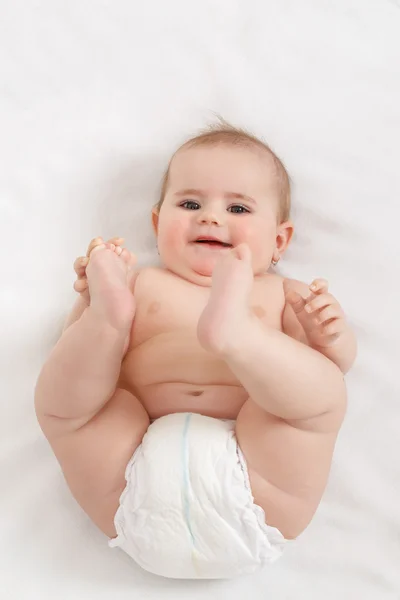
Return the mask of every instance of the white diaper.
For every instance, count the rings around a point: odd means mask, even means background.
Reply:
[[[245,460],[237,444],[233,421],[226,421],[189,413],[179,413],[163,417],[152,423],[128,465],[125,474],[127,485],[120,498],[120,505],[115,517],[116,537],[108,542],[111,547],[119,546],[143,568],[158,575],[174,578],[229,578],[253,572],[279,558],[286,542],[279,530],[266,524],[264,511],[254,503],[250,487]]]

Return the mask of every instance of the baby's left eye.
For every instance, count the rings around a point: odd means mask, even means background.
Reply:
[[[244,213],[249,213],[250,211],[245,207],[241,205],[233,205],[229,207],[228,206],[228,211],[239,214]]]

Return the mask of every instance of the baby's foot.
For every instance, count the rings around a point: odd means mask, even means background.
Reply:
[[[135,305],[129,274],[131,266],[122,256],[122,252],[117,252],[114,244],[107,243],[94,246],[90,253],[89,260],[86,272],[90,297],[90,308],[115,328],[124,330],[130,327],[135,313]]]
[[[210,298],[199,320],[197,332],[199,341],[206,350],[222,355],[226,354],[237,345],[243,334],[250,317],[250,294],[253,284],[253,275],[250,250],[247,245],[243,244],[221,258],[215,267],[212,276],[212,284]]]
[[[118,256],[122,255],[126,261],[130,253],[125,249],[120,247],[124,243],[124,238],[116,237],[112,238],[106,242],[100,237],[92,239],[88,247],[86,255],[77,258],[74,263],[74,268],[77,278],[73,286],[75,291],[79,293],[87,302],[89,305],[90,298],[86,273],[86,268],[89,262],[89,256],[94,248],[105,243],[109,245],[108,248],[112,247]]]

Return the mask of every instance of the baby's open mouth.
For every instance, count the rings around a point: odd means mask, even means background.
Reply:
[[[232,247],[232,244],[227,243],[214,238],[210,238],[204,237],[203,238],[199,238],[193,242],[195,242],[195,243],[211,245],[211,246],[228,247]]]

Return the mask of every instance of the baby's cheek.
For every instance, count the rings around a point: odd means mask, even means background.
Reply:
[[[235,245],[244,242],[248,243],[250,247],[255,247],[259,242],[260,234],[255,227],[250,224],[246,224],[243,219],[242,223],[238,224],[237,228],[233,233],[233,238],[235,241]]]
[[[180,221],[177,218],[166,223],[160,228],[159,233],[159,246],[163,246],[169,249],[174,249],[179,247],[182,243],[184,235],[184,224]]]
[[[252,252],[253,260],[264,262],[268,262],[269,256],[271,253],[271,242],[269,233],[264,226],[262,227],[256,227],[253,225],[243,223],[237,237],[240,238],[240,241],[245,241],[249,246]]]

